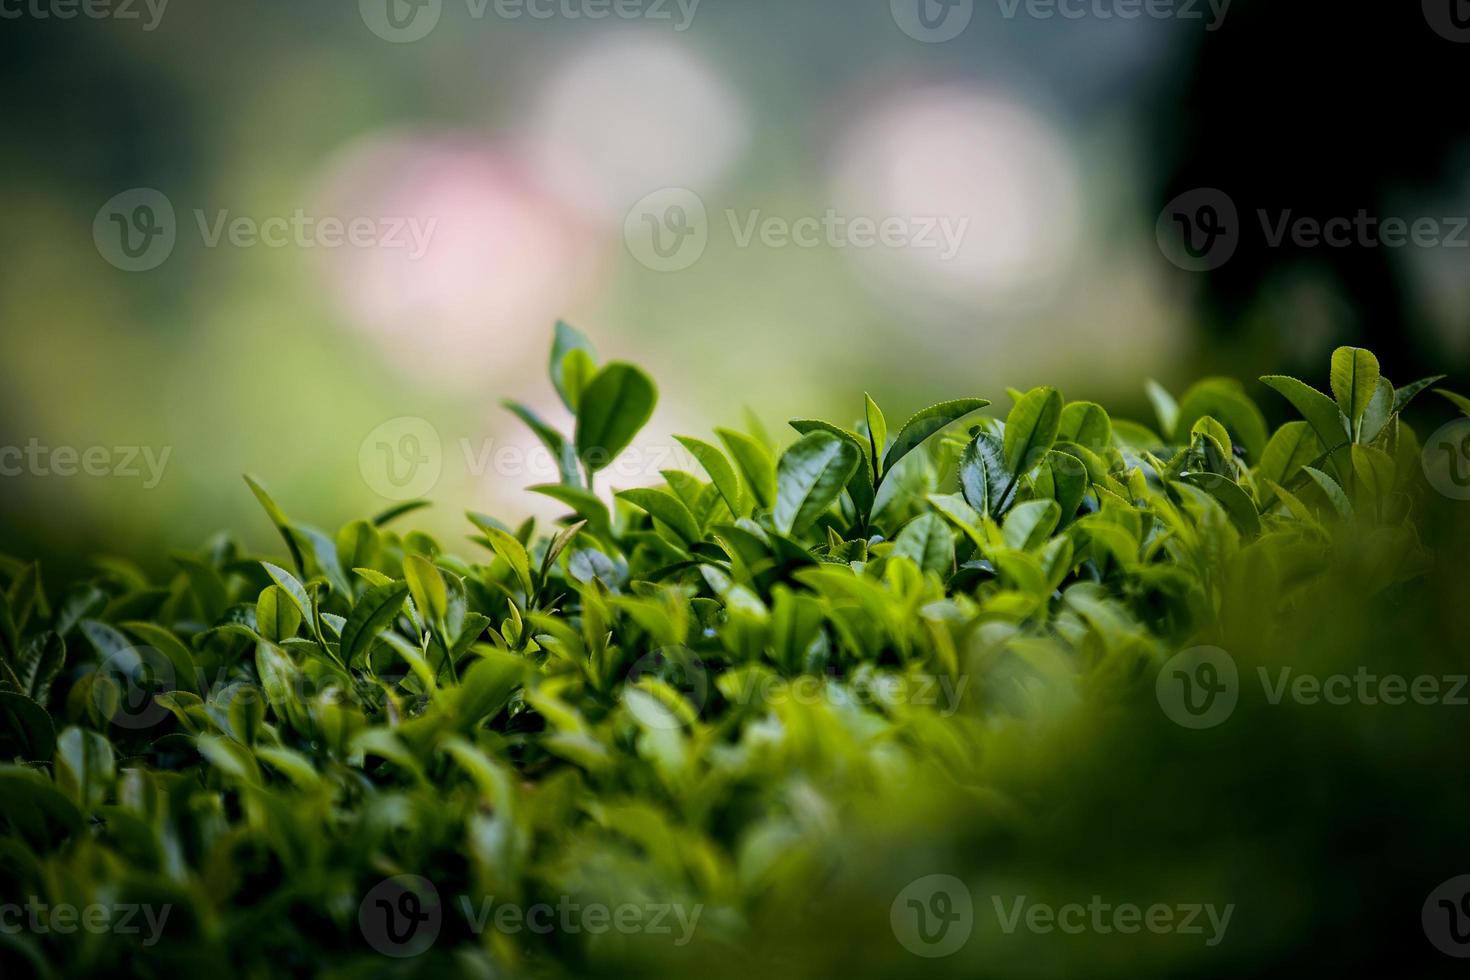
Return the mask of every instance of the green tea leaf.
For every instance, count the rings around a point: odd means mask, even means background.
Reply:
[[[1160,430],[1165,439],[1173,439],[1177,428],[1179,409],[1174,397],[1161,384],[1149,378],[1145,383],[1146,394],[1155,411]]]
[[[602,368],[585,387],[578,407],[575,440],[578,456],[591,472],[605,468],[631,441],[652,415],[657,396],[653,382],[640,369],[625,363],[613,362]]]
[[[1014,499],[1018,483],[1017,476],[1005,462],[1002,438],[988,431],[982,431],[971,441],[961,458],[959,474],[962,492],[967,503],[982,515],[998,518],[1005,513]]]
[[[1349,441],[1349,434],[1337,405],[1324,394],[1296,379],[1288,376],[1262,376],[1261,381],[1287,398],[1311,426],[1325,452],[1333,453]]]
[[[1443,389],[1434,389],[1435,392],[1450,401],[1465,415],[1470,416],[1470,399],[1460,394]]]
[[[693,455],[706,472],[724,500],[732,515],[736,517],[742,516],[740,488],[739,479],[734,468],[724,454],[714,445],[693,437],[675,436],[676,440]]]
[[[583,387],[586,383],[587,369],[595,364],[595,352],[589,340],[579,331],[562,321],[558,321],[555,326],[553,342],[550,354],[549,372],[553,385],[562,401],[570,411],[576,413]],[[574,352],[580,352],[580,357],[574,358],[569,371],[567,361]]]
[[[954,534],[938,514],[926,513],[909,522],[898,534],[891,555],[909,557],[921,570],[947,576],[954,564]]]
[[[637,488],[618,492],[616,496],[638,507],[666,525],[688,544],[693,544],[702,538],[698,522],[680,499],[668,492],[654,488]]]
[[[1233,444],[1239,444],[1244,451],[1245,458],[1252,462],[1259,460],[1267,442],[1267,428],[1264,416],[1235,380],[1219,378],[1206,379],[1191,386],[1180,399],[1176,417],[1175,436],[1192,427],[1201,417],[1210,416],[1222,424],[1232,437],[1225,444],[1227,452]]]
[[[725,445],[758,506],[767,510],[774,504],[776,496],[776,465],[766,447],[751,437],[737,431],[717,427],[716,433]]]
[[[536,436],[556,462],[562,483],[572,487],[582,487],[582,479],[578,466],[576,449],[568,442],[562,434],[546,423],[528,407],[516,401],[506,399],[501,402],[502,406],[517,416]]]
[[[915,414],[906,421],[888,449],[881,468],[881,477],[885,477],[897,463],[929,438],[951,424],[989,405],[988,399],[966,398],[943,402],[929,407]]]
[[[396,581],[389,584],[373,587],[364,592],[353,606],[342,629],[340,648],[340,657],[344,663],[351,665],[368,652],[377,636],[398,616],[409,593],[407,582]]]
[[[886,420],[881,410],[872,397],[865,392],[865,419],[868,431],[869,461],[872,473],[872,479],[875,485],[881,476],[878,467],[878,461],[882,459],[887,440],[887,427]]]
[[[1392,410],[1393,414],[1400,414],[1418,394],[1427,387],[1444,379],[1446,375],[1440,374],[1423,378],[1395,390]]]
[[[435,565],[421,555],[412,554],[405,557],[403,564],[404,578],[416,607],[433,624],[443,623],[448,612],[449,596],[443,575]]]
[[[256,606],[257,631],[266,638],[278,643],[295,636],[303,618],[294,601],[286,590],[277,585],[270,585],[260,593]]]
[[[1006,418],[1003,442],[1003,456],[1006,468],[1013,476],[1013,482],[1039,464],[1054,444],[1058,435],[1063,407],[1063,398],[1055,388],[1039,387],[1031,390],[1019,399]]]
[[[489,522],[481,515],[471,512],[466,515],[486,537],[491,548],[496,554],[505,559],[526,595],[530,596],[534,590],[529,556],[519,539]]]
[[[1336,400],[1337,406],[1356,432],[1364,412],[1374,392],[1380,373],[1379,360],[1367,349],[1343,346],[1335,349],[1331,361],[1331,388]]]
[[[772,515],[776,528],[785,533],[800,533],[834,503],[861,462],[861,453],[849,442],[824,431],[815,431],[805,435],[782,454],[777,470],[777,493]]]
[[[1106,411],[1098,403],[1084,402],[1070,402],[1063,408],[1057,435],[1057,440],[1078,444],[1097,452],[1103,451],[1112,444],[1112,422]]]

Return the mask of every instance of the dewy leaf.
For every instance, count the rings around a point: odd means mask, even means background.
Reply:
[[[1015,495],[1016,475],[1005,464],[1002,439],[990,431],[980,431],[961,457],[959,475],[962,492],[967,503],[982,515],[998,518],[1006,511]]]
[[[942,575],[948,574],[954,563],[954,534],[941,516],[931,512],[922,515],[909,522],[898,534],[891,554],[904,556],[914,561],[922,570]]]
[[[1362,348],[1344,346],[1336,349],[1332,355],[1330,383],[1337,405],[1356,433],[1363,414],[1374,392],[1380,373],[1379,361],[1371,352]]]
[[[549,369],[550,378],[562,401],[570,411],[577,413],[582,384],[586,382],[584,373],[589,365],[595,364],[595,352],[588,338],[574,328],[562,321],[558,321],[555,326],[553,342],[550,354]],[[581,351],[583,356],[570,366],[570,373],[566,361],[573,351]]]
[[[584,389],[578,409],[575,440],[578,456],[589,470],[594,472],[607,466],[630,442],[651,417],[657,398],[655,386],[649,377],[635,366],[614,361],[602,368]]]
[[[741,516],[741,497],[739,480],[734,468],[724,454],[715,446],[698,438],[683,436],[675,436],[676,440],[693,455],[710,477],[734,517]]]
[[[905,422],[885,455],[879,478],[885,477],[899,461],[930,437],[952,423],[989,405],[988,399],[966,398],[943,402],[920,411]]]
[[[574,487],[581,487],[582,481],[578,468],[576,450],[562,434],[543,421],[531,409],[516,401],[507,399],[501,402],[502,406],[517,416],[537,437],[556,461],[562,484]]]
[[[751,437],[735,430],[717,428],[715,431],[728,450],[759,507],[768,509],[773,505],[776,495],[776,469],[775,464],[765,446]]]
[[[530,596],[534,590],[531,574],[530,560],[523,544],[513,535],[495,526],[481,516],[473,512],[468,512],[467,516],[486,537],[492,550],[507,561],[526,595]]]
[[[882,457],[887,441],[887,426],[885,417],[876,402],[865,391],[865,419],[868,431],[872,475],[875,485],[881,475],[878,471],[878,462]]]
[[[432,562],[420,555],[410,554],[405,557],[403,563],[404,577],[417,609],[433,623],[443,623],[448,611],[448,591],[442,573]]]
[[[1003,455],[1006,467],[1013,476],[1013,481],[1028,472],[1042,460],[1055,443],[1059,429],[1063,404],[1062,396],[1055,388],[1039,387],[1029,391],[1020,398],[1007,416],[1003,442]]]
[[[616,496],[638,507],[666,525],[688,544],[694,544],[702,538],[698,522],[685,504],[671,493],[655,488],[636,488],[618,492]]]
[[[772,516],[777,529],[784,533],[799,533],[830,507],[840,494],[862,460],[861,453],[848,441],[823,431],[814,431],[804,436],[783,453],[777,469],[777,494]]]
[[[342,629],[340,649],[341,661],[350,665],[361,655],[366,653],[379,633],[393,621],[402,609],[404,600],[410,594],[407,582],[395,581],[388,584],[371,588],[362,595],[353,606]]]

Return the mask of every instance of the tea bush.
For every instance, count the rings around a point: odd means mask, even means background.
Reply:
[[[1160,673],[1179,651],[1218,646],[1246,678],[1257,664],[1326,671],[1395,659],[1448,672],[1460,659],[1439,641],[1462,580],[1444,569],[1463,522],[1427,485],[1406,407],[1438,377],[1395,388],[1366,349],[1334,353],[1328,394],[1287,376],[1261,378],[1299,418],[1273,429],[1242,383],[1213,377],[1174,397],[1152,383],[1153,428],[1044,387],[1009,393],[1010,408],[990,418],[984,398],[946,400],[893,425],[870,397],[853,426],[799,418],[784,450],[759,430],[678,439],[701,472],[665,471],[663,485],[598,494],[595,481],[651,417],[656,387],[635,365],[600,362],[584,336],[558,324],[549,378],[576,424],[568,436],[520,404],[508,404],[560,464],[561,482],[532,488],[568,512],[550,529],[469,513],[476,557],[464,558],[408,525],[419,501],[325,532],[294,519],[252,478],[248,485],[283,541],[280,555],[250,555],[228,536],[174,557],[178,574],[156,583],[126,561],[98,559],[96,577],[48,592],[37,563],[6,558],[0,609],[0,896],[0,946],[10,975],[132,975],[657,974],[892,975],[1227,974],[1281,957],[1349,955],[1371,965],[1417,927],[1421,891],[1452,874],[1461,790],[1433,782],[1437,747],[1464,734],[1458,715],[1382,721],[1361,702],[1331,716],[1241,693],[1233,719],[1193,721],[1223,682],[1218,671]],[[1014,897],[1084,902],[1099,892],[1118,902],[1239,903],[1233,931],[1207,945],[1185,931],[1124,937],[1003,926]],[[903,935],[901,891],[915,878],[950,873],[974,890],[977,935],[949,956],[927,960]],[[1398,910],[1390,941],[1351,935],[1365,903]],[[1371,851],[1405,873],[1390,879],[1349,876],[1343,857]]]

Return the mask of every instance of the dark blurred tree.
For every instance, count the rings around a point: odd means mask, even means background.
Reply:
[[[1156,199],[1161,204],[1190,189],[1213,186],[1227,192],[1238,207],[1242,233],[1238,250],[1226,264],[1203,275],[1199,314],[1217,340],[1237,340],[1256,302],[1268,292],[1306,275],[1324,278],[1342,295],[1348,315],[1335,317],[1329,344],[1352,343],[1371,347],[1385,357],[1385,369],[1404,379],[1446,365],[1445,352],[1426,327],[1426,313],[1406,275],[1406,248],[1270,246],[1257,213],[1264,208],[1274,219],[1284,210],[1320,221],[1359,214],[1412,218],[1431,215],[1393,211],[1395,191],[1426,204],[1461,188],[1469,170],[1470,119],[1459,96],[1470,73],[1470,44],[1451,41],[1446,32],[1470,43],[1470,1],[1450,0],[1380,4],[1296,4],[1270,0],[1235,0],[1219,30],[1204,35],[1182,86],[1165,90],[1153,113],[1154,146],[1166,155]]]

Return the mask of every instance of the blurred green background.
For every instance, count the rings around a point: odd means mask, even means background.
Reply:
[[[542,370],[553,321],[567,318],[610,355],[643,363],[661,383],[660,410],[640,443],[648,453],[613,485],[655,481],[671,434],[739,423],[748,404],[780,439],[788,416],[855,417],[866,389],[898,416],[940,397],[1002,395],[1044,381],[1146,418],[1140,380],[1299,369],[1317,378],[1334,344],[1371,342],[1395,379],[1462,368],[1470,354],[1470,280],[1455,248],[1267,250],[1248,226],[1236,258],[1210,273],[1184,271],[1165,259],[1155,234],[1165,203],[1193,187],[1225,188],[1247,220],[1256,207],[1316,214],[1470,214],[1466,122],[1400,112],[1406,92],[1423,103],[1463,66],[1465,46],[1441,35],[1418,7],[1341,20],[1329,42],[1315,16],[1237,0],[1219,18],[1202,4],[1185,16],[1124,18],[1102,3],[1047,17],[1000,1],[925,8],[966,21],[950,40],[929,40],[904,1],[632,3],[596,20],[596,3],[520,4],[446,0],[418,9],[403,1],[103,4],[108,16],[59,18],[56,3],[6,6],[0,45],[4,90],[0,241],[0,446],[88,447],[168,449],[162,479],[6,471],[0,550],[63,564],[96,550],[157,559],[226,526],[261,546],[272,540],[239,475],[256,474],[296,517],[329,526],[394,502],[372,472],[379,442],[401,448],[390,419],[425,419],[439,443],[427,529],[459,533],[465,506],[514,518],[547,511],[522,487],[550,478],[500,398],[516,398],[559,418]],[[956,254],[921,248],[742,245],[729,222],[824,215],[966,221]],[[229,219],[398,217],[433,223],[427,249],[206,244],[223,211]],[[708,211],[708,247],[688,269],[657,271],[640,262],[623,231],[645,196],[668,186],[692,190]],[[155,268],[129,272],[112,265],[92,237],[114,197],[139,187],[160,192],[174,210],[175,246]],[[419,40],[385,40],[388,2],[401,18],[438,17]],[[1366,39],[1382,46],[1371,76],[1344,68],[1340,52]]]

